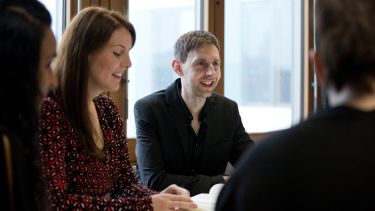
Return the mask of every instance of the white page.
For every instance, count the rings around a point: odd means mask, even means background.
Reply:
[[[211,188],[208,194],[206,193],[199,194],[195,196],[192,197],[192,199],[198,206],[198,208],[193,210],[196,211],[214,211],[215,207],[216,201],[222,188],[225,185],[221,183],[213,186]]]

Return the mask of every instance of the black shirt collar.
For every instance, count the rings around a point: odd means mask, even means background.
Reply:
[[[181,95],[181,80],[177,81],[176,91],[177,93],[185,114],[186,118],[189,122],[189,125],[193,118],[193,117],[191,113],[183,99]],[[207,98],[203,107],[199,115],[199,121],[202,122],[207,123],[207,119],[208,105],[208,98]]]

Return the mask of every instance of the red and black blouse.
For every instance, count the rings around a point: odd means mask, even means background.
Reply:
[[[154,192],[148,189],[136,180],[132,167],[129,160],[128,150],[124,130],[124,124],[120,116],[117,108],[109,98],[104,96],[100,96],[94,99],[103,133],[104,139],[104,147],[105,159],[101,159],[84,151],[75,128],[73,128],[66,114],[59,103],[54,98],[49,97],[44,100],[42,108],[41,123],[41,131],[40,140],[42,163],[47,179],[48,189],[50,193],[51,208],[62,210],[83,210],[152,210],[151,201],[151,196]]]

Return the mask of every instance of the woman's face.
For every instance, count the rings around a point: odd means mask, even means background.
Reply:
[[[38,77],[40,93],[45,97],[48,93],[49,87],[55,84],[55,77],[51,70],[51,63],[56,55],[56,41],[53,33],[50,27],[47,28],[46,28],[44,36],[41,45],[40,59],[38,73]]]
[[[90,54],[88,59],[89,63],[88,93],[90,97],[94,97],[101,93],[105,91],[116,91],[119,89],[122,75],[131,65],[131,61],[129,56],[129,52],[132,47],[132,39],[131,35],[128,30],[122,27],[116,30],[112,33],[111,37],[107,43],[100,49]]]

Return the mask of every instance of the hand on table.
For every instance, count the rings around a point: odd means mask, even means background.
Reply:
[[[189,191],[176,185],[171,185],[165,189],[160,193],[152,196],[152,204],[155,211],[174,210],[186,210],[193,209],[197,208],[197,205],[191,200]]]

